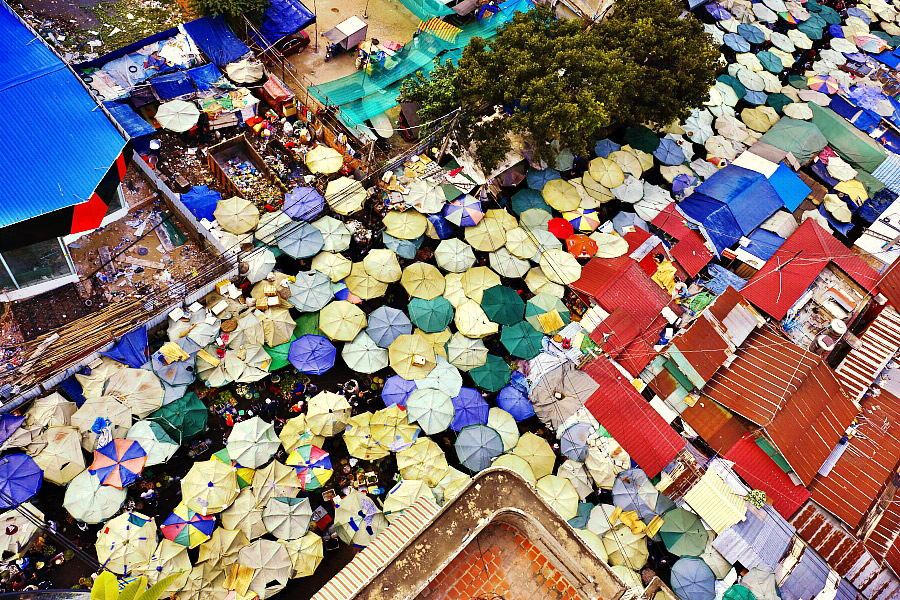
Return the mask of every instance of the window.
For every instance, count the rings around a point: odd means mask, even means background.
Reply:
[[[0,288],[16,288],[20,289],[34,284],[69,275],[74,273],[67,254],[59,239],[55,238],[16,249],[2,252],[2,258],[8,272],[4,272],[0,279]]]
[[[120,184],[116,189],[116,193],[110,202],[107,212],[105,216],[109,216],[125,207],[125,203],[121,186]]]

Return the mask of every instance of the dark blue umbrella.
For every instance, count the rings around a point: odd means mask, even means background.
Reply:
[[[731,18],[732,14],[726,9],[721,5],[717,3],[710,3],[705,6],[706,11],[715,19],[718,20],[726,20]]]
[[[546,183],[555,179],[561,179],[561,176],[559,172],[551,169],[539,170],[530,169],[526,175],[526,181],[529,188],[537,190],[542,190]]]
[[[753,44],[762,44],[766,39],[764,33],[756,26],[744,23],[740,23],[737,28],[737,33],[749,42]]]
[[[683,150],[674,140],[666,138],[662,138],[658,147],[653,153],[653,156],[662,163],[666,165],[679,165],[685,161],[685,156]]]
[[[842,27],[839,23],[835,23],[830,25],[828,29],[832,37],[844,38],[844,35]]]
[[[450,427],[456,432],[467,426],[479,424],[486,424],[489,412],[489,406],[477,389],[462,387],[458,396],[452,399],[455,415]]]
[[[527,392],[523,392],[520,388],[511,383],[500,390],[497,396],[497,402],[499,407],[511,414],[516,421],[522,421],[529,418],[535,414],[531,401],[529,400]]]
[[[399,257],[409,259],[415,258],[417,252],[423,241],[424,235],[412,240],[404,240],[396,238],[383,231],[382,237],[385,247],[395,252]]]
[[[306,334],[291,342],[288,353],[288,359],[292,365],[300,371],[309,374],[321,374],[326,372],[334,365],[336,354],[336,349],[326,337],[318,335]]]
[[[749,42],[745,38],[738,34],[734,33],[729,33],[724,35],[724,41],[725,45],[737,52],[748,52],[751,47]]]
[[[490,466],[492,460],[503,453],[503,442],[499,434],[493,429],[484,425],[471,425],[463,428],[460,432],[454,445],[458,459],[468,469],[473,472],[478,472]]]
[[[587,423],[579,422],[565,429],[560,438],[560,450],[566,457],[579,462],[584,462],[588,451],[587,438],[592,434],[593,430],[592,426]]]
[[[672,567],[670,579],[672,589],[681,600],[712,600],[716,597],[715,590],[715,576],[711,569],[700,557],[683,557],[676,561]]]
[[[9,414],[0,415],[0,445],[10,438],[14,432],[18,429],[25,420],[26,416],[16,416]]]
[[[405,407],[408,398],[412,391],[418,389],[415,380],[406,380],[398,375],[394,375],[387,379],[381,393],[381,395],[386,407],[396,404]]]
[[[142,326],[137,329],[121,337],[119,342],[112,349],[107,352],[101,352],[101,354],[119,362],[126,364],[133,368],[140,368],[148,361],[149,357],[147,332],[145,327]]]
[[[0,509],[5,510],[17,506],[33,497],[40,489],[43,479],[43,472],[30,456],[18,453],[7,455],[0,459]]]
[[[452,225],[440,214],[430,214],[426,215],[427,219],[435,229],[435,232],[439,239],[443,240],[454,236],[455,231]]]
[[[682,173],[675,177],[672,183],[672,192],[676,194],[680,193],[692,185],[696,182],[696,177],[695,177]]]
[[[295,220],[299,220],[310,221],[324,210],[325,201],[324,197],[315,188],[309,187],[298,187],[284,195],[284,204],[282,210],[290,217]]]
[[[594,151],[596,155],[601,157],[606,158],[612,153],[621,149],[621,145],[607,138],[599,140],[595,144]]]
[[[367,322],[366,332],[379,347],[386,348],[399,336],[412,333],[412,325],[408,317],[401,311],[395,308],[387,306],[381,306],[370,313]]]
[[[526,210],[533,208],[545,209],[548,213],[553,212],[551,208],[544,200],[541,192],[529,188],[525,188],[515,193],[512,197],[511,203],[512,209],[516,214],[520,215]]]

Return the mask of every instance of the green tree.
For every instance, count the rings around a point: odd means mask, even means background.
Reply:
[[[228,17],[235,18],[245,14],[251,17],[260,17],[269,4],[269,0],[191,0],[192,5],[198,10],[204,14],[223,14]]]

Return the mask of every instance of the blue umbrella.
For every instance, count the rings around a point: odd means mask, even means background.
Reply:
[[[185,360],[168,363],[164,360],[161,352],[155,352],[151,358],[151,366],[154,373],[164,382],[170,385],[177,386],[189,384],[195,380],[194,365],[194,360]]]
[[[685,158],[683,150],[674,140],[666,138],[662,138],[658,147],[653,153],[653,156],[662,163],[666,165],[678,165],[684,162]]]
[[[106,356],[134,368],[141,368],[148,360],[149,355],[148,346],[148,338],[146,328],[142,326],[122,336],[116,346],[107,352],[101,352],[101,355]]]
[[[715,590],[715,576],[710,567],[699,557],[683,557],[676,561],[672,567],[670,579],[672,589],[681,600],[712,600],[716,597]]]
[[[418,389],[415,380],[407,380],[397,375],[393,375],[387,379],[381,393],[381,395],[386,407],[396,404],[405,407],[408,398],[412,391]]]
[[[640,519],[647,520],[662,514],[675,507],[674,503],[663,494],[659,493],[643,471],[639,468],[632,468],[619,473],[614,483],[612,492],[614,504],[622,507],[624,511],[636,510]]]
[[[596,155],[601,157],[606,158],[612,153],[621,149],[620,145],[608,139],[601,139],[595,143],[594,151]]]
[[[871,24],[871,19],[865,12],[860,9],[856,7],[851,7],[847,9],[846,13],[848,17],[855,16],[863,20],[867,24]]]
[[[765,105],[768,95],[764,92],[751,90],[747,90],[744,100],[751,104],[760,105]]]
[[[412,325],[408,317],[400,310],[387,306],[383,306],[374,310],[368,317],[368,324],[366,330],[369,335],[376,344],[383,348],[387,348],[398,336],[412,333]]]
[[[612,218],[612,221],[615,231],[621,235],[624,235],[626,230],[630,227],[637,227],[645,231],[649,231],[649,227],[648,224],[634,213],[621,211]]]
[[[503,453],[503,443],[499,434],[493,429],[484,425],[471,425],[463,428],[460,432],[454,445],[458,459],[468,469],[473,472],[478,472],[489,467],[493,459]]]
[[[5,510],[17,506],[33,497],[40,489],[43,479],[43,472],[30,456],[18,453],[4,456],[0,461],[0,509]]]
[[[285,195],[282,210],[290,217],[295,220],[310,221],[318,215],[324,210],[325,201],[324,197],[315,188],[309,187],[297,187]]]
[[[541,191],[548,181],[562,178],[559,172],[551,169],[539,170],[530,169],[526,174],[526,182],[529,188]]]
[[[417,252],[423,241],[424,235],[412,240],[404,240],[396,238],[382,231],[382,239],[385,247],[395,252],[399,257],[409,259],[415,258]]]
[[[560,450],[566,457],[579,462],[584,462],[588,449],[587,438],[593,433],[593,427],[587,423],[582,422],[578,422],[567,428],[562,434],[560,438]]]
[[[497,396],[497,402],[499,407],[511,414],[517,422],[522,421],[529,418],[535,414],[531,401],[529,400],[527,392],[523,392],[520,388],[511,383],[500,390]]]
[[[749,42],[743,37],[735,33],[729,33],[724,35],[724,44],[737,52],[748,52],[751,47]]]
[[[675,177],[672,183],[672,191],[674,194],[678,194],[692,185],[696,182],[696,177],[695,177],[682,173]]]
[[[838,23],[829,25],[828,29],[832,37],[844,38],[843,30],[841,25]]]
[[[760,44],[764,43],[766,39],[764,33],[756,26],[744,23],[740,23],[737,28],[737,33],[749,42],[753,44]]]
[[[452,399],[455,412],[454,419],[451,424],[451,428],[455,431],[459,431],[463,428],[467,426],[479,424],[486,424],[489,412],[489,406],[477,389],[462,387],[458,396]]]
[[[429,214],[425,216],[430,223],[431,223],[435,230],[435,232],[439,239],[443,240],[454,236],[455,231],[450,223],[440,214]]]
[[[732,17],[731,13],[721,5],[717,3],[710,3],[705,6],[707,11],[714,19],[719,20],[726,20]]]
[[[526,210],[533,208],[538,208],[544,210],[550,213],[552,209],[544,200],[541,192],[529,188],[525,188],[515,193],[512,197],[511,203],[512,209],[516,214],[520,215]]]
[[[293,307],[302,312],[311,313],[321,310],[334,298],[330,277],[319,271],[311,270],[298,272],[293,281],[288,286],[291,295],[287,300]]]
[[[449,222],[461,227],[470,227],[478,224],[482,218],[484,214],[481,203],[477,198],[467,194],[447,204],[443,208],[443,215]]]
[[[290,227],[288,231],[278,238],[277,245],[281,249],[288,255],[298,259],[307,258],[318,254],[322,249],[324,245],[324,238],[320,230],[314,226],[308,223],[301,224],[303,225]]]
[[[309,374],[321,374],[326,372],[334,365],[336,354],[336,349],[326,337],[318,335],[306,334],[291,342],[288,353],[288,359],[292,365],[300,371]]]
[[[10,438],[14,432],[18,429],[25,420],[26,416],[16,416],[9,414],[0,415],[0,445]]]

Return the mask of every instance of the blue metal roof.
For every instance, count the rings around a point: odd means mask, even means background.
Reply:
[[[0,228],[87,201],[109,168],[124,148],[125,140],[78,79],[52,51],[21,22],[6,3],[2,1],[0,10],[0,76],[0,169],[5,175],[0,186]]]

